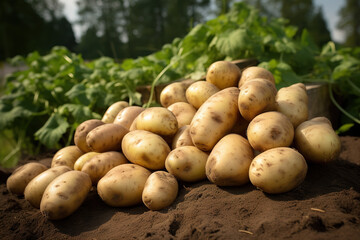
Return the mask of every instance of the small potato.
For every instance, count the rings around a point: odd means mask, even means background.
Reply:
[[[26,187],[31,180],[41,173],[48,169],[46,166],[40,163],[35,162],[31,162],[21,166],[15,169],[13,173],[8,177],[6,184],[6,186],[9,192],[18,195],[23,195]]]
[[[247,130],[247,134],[248,140],[251,146],[256,150],[262,152],[269,149],[277,147],[287,147],[291,145],[293,141],[294,137],[294,130],[293,126],[290,121],[286,116],[281,113],[272,111],[273,112],[269,112],[263,113],[255,117],[250,123]]]
[[[226,88],[233,87],[237,86],[240,78],[241,72],[240,70],[235,64],[228,61],[219,61],[212,63],[209,67],[206,76],[206,81],[207,81],[213,84],[221,90]]]
[[[93,157],[101,153],[93,152],[89,152],[87,153],[86,153],[79,157],[74,164],[74,170],[81,171],[82,168],[84,164],[88,161]]]
[[[243,137],[239,135],[235,134],[228,134],[221,139],[215,146],[211,152],[209,156],[205,166],[207,178],[213,183],[219,186],[240,186],[245,184],[249,182],[249,167],[254,156],[253,151],[248,141]]]
[[[51,166],[51,167],[60,166],[67,166],[71,168],[72,169],[74,169],[74,164],[78,158],[84,154],[77,146],[72,145],[63,148],[56,152],[52,159]]]
[[[114,103],[106,110],[106,111],[103,116],[102,121],[105,123],[113,123],[114,120],[118,113],[123,109],[129,106],[128,102],[123,101],[119,101]]]
[[[170,152],[167,157],[165,163],[165,167],[168,172],[172,174],[178,179],[183,181],[192,182],[198,181],[206,179],[205,166],[208,158],[208,154],[204,152],[193,146],[183,146],[175,149]]]
[[[109,171],[116,166],[127,163],[129,162],[127,160],[122,153],[114,151],[110,151],[108,152],[101,153],[90,159],[83,166],[81,170],[89,175],[94,186],[108,171]]]
[[[109,205],[115,207],[126,207],[135,205],[141,203],[142,199],[142,194],[146,181],[152,172],[143,167],[135,164],[122,164],[111,169],[104,177],[100,179],[97,186],[97,190],[99,195],[104,202]]]
[[[124,127],[129,130],[131,125],[136,117],[143,111],[146,109],[138,106],[129,106],[131,107],[127,107],[121,110],[116,117],[113,123],[116,124],[118,124]]]
[[[86,138],[87,145],[89,146],[92,151],[97,152],[116,151],[121,149],[121,142],[125,134],[127,134],[129,131],[125,128],[120,125],[112,123],[108,123],[95,128],[89,132]]]
[[[91,150],[87,144],[86,141],[86,137],[89,132],[93,129],[99,126],[105,124],[101,120],[93,119],[85,121],[79,125],[76,129],[74,137],[74,142],[75,144],[81,151],[86,152],[90,152]]]
[[[277,148],[274,148],[261,153],[254,158],[249,169],[249,175],[251,183],[255,186],[267,193],[273,194],[282,193],[289,191],[300,185],[305,179],[307,171],[307,165],[305,159],[300,153],[293,149],[285,147],[281,147]]]
[[[79,171],[72,170],[64,173],[54,179],[46,188],[43,195],[40,205],[40,210],[43,215],[49,219],[53,220],[57,220],[62,219],[67,217],[77,210],[86,198],[92,186],[90,177],[86,173]]]
[[[271,82],[275,85],[275,79],[272,73],[266,69],[261,67],[255,66],[254,66],[246,68],[241,74],[241,77],[238,86],[239,88],[246,82],[252,79],[259,78],[265,79]]]
[[[171,174],[167,172],[163,171],[156,171],[151,174],[146,181],[142,195],[142,200],[146,207],[147,207],[151,210],[160,210],[171,205],[177,197],[178,191],[178,183],[175,177]]]
[[[178,128],[180,128],[184,126],[185,125],[189,125],[191,122],[196,112],[196,110],[191,104],[183,102],[178,102],[169,106],[168,109],[169,110],[174,114],[177,120],[178,124]]]
[[[152,170],[159,170],[164,168],[166,156],[170,153],[170,148],[163,138],[158,135],[148,131],[140,130],[134,130],[125,135],[122,142],[122,148],[123,152],[127,159],[131,162]]]
[[[186,89],[186,85],[181,82],[175,82],[168,85],[161,91],[160,96],[160,102],[162,106],[166,108],[173,104],[173,103],[180,102],[187,102],[187,100],[185,94]]]
[[[304,156],[306,160],[310,162],[321,163],[326,163],[335,160],[339,156],[341,149],[341,142],[339,137],[336,133],[332,127],[331,122],[327,118],[323,117],[317,117],[301,123],[296,129],[295,134],[295,145],[299,152]]]
[[[175,135],[172,142],[172,149],[183,146],[194,146],[190,134],[190,125],[186,125],[182,127],[181,127]]]
[[[186,98],[189,103],[196,109],[200,108],[201,105],[210,97],[219,91],[221,90],[213,84],[207,81],[197,81],[189,86],[186,91]]]
[[[24,194],[25,199],[34,207],[36,208],[40,208],[40,203],[44,192],[47,186],[57,177],[66,172],[71,170],[72,169],[67,166],[58,166],[46,170],[38,175],[29,182],[25,189]]]

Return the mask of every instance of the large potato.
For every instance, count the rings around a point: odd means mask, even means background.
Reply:
[[[135,164],[122,164],[111,169],[104,177],[100,179],[97,186],[97,190],[99,195],[104,202],[109,205],[115,207],[125,207],[132,206],[138,204],[142,201],[142,194],[146,181],[152,172],[143,167]]]
[[[206,178],[205,168],[206,162],[208,158],[208,154],[204,152],[193,146],[183,146],[175,149],[170,152],[167,157],[165,163],[166,170],[180,180],[189,182],[193,182],[202,180]]]
[[[86,137],[89,132],[95,128],[105,123],[100,120],[95,119],[91,119],[86,121],[85,121],[79,125],[76,129],[74,137],[74,142],[75,144],[81,151],[86,152],[90,152],[91,150],[89,146],[87,145],[86,141]]]
[[[339,136],[335,132],[332,127],[331,122],[327,118],[323,117],[317,117],[302,123],[296,128],[295,135],[295,143],[296,147],[301,154],[303,154],[306,160],[312,162],[320,163],[324,163],[335,160],[339,156],[341,149],[341,142]]]
[[[51,166],[51,167],[60,166],[67,166],[71,168],[72,169],[74,169],[74,164],[78,158],[84,154],[77,146],[71,145],[72,146],[68,146],[61,149],[56,152],[52,159]]]
[[[190,134],[190,125],[186,125],[182,127],[181,126],[178,131],[173,138],[172,145],[172,149],[174,149],[181,146],[194,146]]]
[[[221,90],[213,84],[209,82],[205,81],[197,81],[189,86],[186,91],[185,95],[188,102],[197,109],[210,97],[219,91]]]
[[[173,203],[177,196],[178,192],[178,183],[175,177],[171,174],[167,172],[163,171],[156,171],[151,174],[148,178],[145,184],[142,194],[142,200],[146,207],[152,210],[159,210],[169,206]]]
[[[170,147],[165,141],[165,140],[158,135],[148,131],[140,130],[134,130],[125,135],[122,142],[122,148],[123,152],[127,159],[131,162],[142,166],[152,170],[156,170],[163,169],[165,164],[165,160],[167,156],[170,151]]]
[[[81,170],[84,164],[88,161],[93,157],[101,153],[95,152],[88,152],[84,154],[78,158],[74,164],[74,170],[82,171]]]
[[[193,142],[195,146],[201,150],[206,151],[210,151],[218,141],[232,129],[237,120],[239,111],[237,101],[238,101],[239,89],[235,87],[231,87],[220,91],[213,95],[199,108],[192,121],[190,125],[190,134]]]
[[[107,109],[102,118],[102,121],[105,123],[113,123],[114,120],[118,113],[123,109],[129,106],[128,102],[123,101],[119,101],[114,103]]]
[[[21,166],[15,169],[13,173],[8,177],[6,184],[8,191],[14,194],[20,195],[24,194],[24,191],[29,182],[38,175],[48,169],[46,166],[40,163],[35,162],[31,162]]]
[[[266,69],[261,67],[255,66],[251,66],[253,67],[249,67],[242,71],[238,86],[239,88],[246,82],[252,79],[259,78],[265,79],[271,82],[275,85],[275,79],[272,73]]]
[[[169,110],[174,114],[177,120],[178,124],[178,128],[180,128],[184,126],[185,125],[189,125],[191,122],[196,112],[196,110],[191,104],[184,102],[178,102],[169,106],[168,109]]]
[[[280,147],[278,148],[274,148],[261,153],[254,158],[249,169],[249,177],[252,184],[267,193],[273,194],[286,192],[291,190],[300,185],[305,179],[307,171],[307,165],[305,159],[300,153],[293,149],[285,147]]]
[[[113,123],[116,124],[118,124],[124,127],[129,130],[131,125],[135,119],[141,112],[145,110],[145,108],[137,106],[129,106],[131,107],[127,107],[121,110],[116,117]]]
[[[281,113],[272,111],[273,112],[269,112],[263,113],[255,117],[250,123],[247,130],[247,134],[248,140],[251,146],[256,150],[261,152],[272,148],[279,147],[287,147],[291,145],[293,141],[294,137],[294,129],[292,124],[286,116]]]
[[[116,166],[127,163],[129,162],[127,160],[122,153],[114,151],[110,151],[108,152],[100,153],[100,154],[92,158],[84,164],[81,170],[89,175],[94,186],[108,171],[109,171]]]
[[[166,108],[173,104],[173,103],[180,102],[187,102],[186,96],[185,95],[186,89],[186,85],[181,82],[175,82],[168,85],[161,91],[160,96],[160,102],[162,106]]]
[[[230,134],[223,137],[215,146],[211,152],[209,156],[205,166],[207,178],[213,183],[219,186],[239,186],[249,182],[249,167],[254,156],[253,151],[248,141],[243,137],[239,135],[235,134]]]
[[[238,83],[240,78],[241,72],[240,70],[235,64],[228,61],[219,61],[212,63],[209,67],[206,76],[206,81],[207,81],[213,84],[220,89],[224,89],[229,87],[233,87],[237,86]]]
[[[44,192],[47,186],[57,177],[66,172],[71,170],[72,169],[67,166],[58,166],[46,170],[38,175],[29,182],[25,189],[24,194],[25,199],[34,207],[36,208],[40,208],[40,203]]]

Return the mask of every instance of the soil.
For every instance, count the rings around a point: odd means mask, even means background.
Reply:
[[[342,152],[337,160],[325,165],[309,164],[308,173],[305,181],[297,188],[285,194],[269,195],[262,192],[250,184],[240,187],[218,187],[208,181],[204,181],[193,184],[185,183],[180,183],[179,194],[176,201],[169,207],[160,211],[152,211],[141,205],[129,208],[113,208],[106,205],[98,196],[95,189],[91,191],[87,198],[78,210],[66,219],[58,221],[51,221],[42,216],[39,210],[32,207],[24,198],[13,195],[7,191],[5,182],[12,170],[0,169],[0,239],[302,239],[327,239],[359,239],[360,231],[360,137],[341,137],[342,145]],[[20,164],[39,159],[41,157],[33,159],[29,158],[24,160]],[[41,161],[50,164],[50,158]]]

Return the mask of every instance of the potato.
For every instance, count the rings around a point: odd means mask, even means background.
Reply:
[[[178,123],[176,118],[174,114],[169,110],[165,108],[161,107],[153,107],[145,109],[142,113],[138,114],[140,115],[136,118],[136,130],[144,130],[152,132],[156,134],[166,136],[173,135],[177,132],[178,128]]]
[[[127,160],[122,153],[114,151],[108,151],[110,152],[99,153],[101,154],[95,156],[87,161],[83,166],[81,170],[89,175],[94,186],[108,171],[109,171],[116,166],[127,163],[129,162]]]
[[[115,151],[121,149],[121,142],[125,134],[129,132],[128,130],[120,125],[112,123],[108,123],[95,128],[89,132],[86,138],[87,145],[89,146],[92,151],[97,152]]]
[[[276,98],[276,110],[282,113],[287,116],[295,128],[301,123],[308,119],[308,98],[305,86],[303,83],[298,83],[290,86],[281,88],[277,93]]]
[[[180,102],[187,102],[186,96],[185,95],[186,89],[186,85],[181,82],[175,82],[168,85],[161,91],[160,96],[160,102],[162,106],[166,108],[173,104],[173,103]]]
[[[76,211],[81,205],[86,198],[92,186],[90,177],[86,173],[79,171],[72,170],[64,173],[54,179],[46,188],[43,195],[40,205],[40,210],[43,215],[49,219],[53,220],[57,220],[62,219],[67,217]]]
[[[86,153],[79,157],[74,164],[74,170],[81,171],[82,168],[84,164],[88,161],[93,157],[101,153],[93,152],[89,152],[87,153]]]
[[[190,125],[186,125],[182,127],[181,127],[175,135],[173,139],[172,145],[172,149],[174,149],[181,146],[194,146],[190,134]]]
[[[251,121],[254,117],[266,111],[275,110],[275,99],[277,91],[274,84],[264,79],[256,78],[258,79],[253,79],[248,81],[241,86],[239,95],[238,100],[238,104],[239,110],[243,118],[247,120],[247,121]]]
[[[178,128],[180,128],[184,126],[185,125],[189,125],[191,122],[196,112],[196,110],[191,104],[183,102],[178,102],[169,106],[167,109],[171,111],[175,116],[177,120],[178,124]]]
[[[204,152],[193,146],[183,146],[175,149],[170,152],[167,157],[165,163],[165,167],[168,172],[172,174],[178,179],[183,181],[192,182],[198,181],[206,179],[205,169],[205,165],[208,158],[208,154]]]
[[[131,107],[127,107],[121,110],[116,117],[113,123],[116,124],[118,124],[124,127],[129,130],[131,125],[136,117],[143,111],[146,109],[138,106],[129,106]]]
[[[38,175],[29,182],[25,189],[24,194],[25,199],[34,207],[36,208],[40,208],[40,203],[44,192],[46,188],[55,178],[68,171],[69,171],[73,170],[67,166],[58,166],[46,170]]]
[[[293,141],[294,137],[294,130],[293,126],[288,118],[284,114],[277,112],[269,112],[263,113],[255,117],[250,123],[247,130],[247,134],[248,140],[251,146],[256,150],[262,152],[269,149],[277,147],[287,147],[291,145]]]
[[[239,89],[235,87],[231,87],[220,91],[213,95],[199,108],[192,121],[190,125],[190,134],[193,142],[195,146],[201,150],[206,151],[210,151],[218,141],[232,129],[237,120],[238,114],[238,106],[237,102],[239,93]]]
[[[206,163],[205,169],[207,178],[213,183],[219,186],[238,186],[243,185],[249,182],[249,167],[254,156],[253,151],[248,141],[243,137],[239,135],[235,134],[228,134],[221,139],[215,146],[211,152]]]
[[[128,102],[123,101],[119,101],[114,103],[107,109],[102,118],[102,121],[105,123],[113,123],[114,120],[118,113],[123,109],[129,106]]]
[[[31,162],[21,166],[15,169],[13,173],[8,177],[6,184],[6,186],[9,192],[15,194],[19,195],[23,195],[26,187],[31,180],[41,173],[48,169],[46,166],[40,163],[35,162]]]
[[[125,135],[122,142],[122,148],[123,152],[127,159],[131,162],[152,170],[159,170],[164,168],[166,156],[170,153],[170,148],[163,138],[158,135],[148,131],[142,130],[134,130]]]
[[[142,200],[146,207],[152,210],[160,210],[171,205],[177,197],[178,191],[178,183],[175,177],[171,174],[167,172],[163,171],[156,171],[151,174],[146,181],[142,194]]]
[[[295,134],[295,145],[299,152],[304,156],[306,160],[310,162],[321,163],[326,163],[335,160],[339,156],[341,149],[341,142],[339,136],[335,132],[332,127],[331,122],[327,118],[323,117],[317,117],[301,123],[296,129]]]
[[[293,149],[285,147],[280,147],[278,148],[274,148],[261,153],[253,159],[249,169],[249,177],[252,184],[267,193],[273,194],[282,193],[289,191],[300,185],[305,179],[307,171],[307,165],[305,159],[300,153]]]
[[[238,87],[240,88],[245,82],[251,80],[251,79],[260,78],[265,79],[271,82],[275,85],[275,79],[272,73],[266,69],[261,67],[255,66],[254,66],[246,68],[241,74],[241,77],[239,81]]]
[[[213,84],[221,90],[229,87],[233,87],[237,86],[240,78],[241,73],[240,70],[235,64],[228,61],[219,61],[212,63],[209,67],[206,74],[206,81],[207,81]]]
[[[209,82],[205,81],[197,81],[189,86],[186,91],[185,95],[188,102],[189,103],[197,109],[211,96],[221,90],[213,84]]]
[[[87,145],[86,141],[86,137],[89,132],[95,128],[105,123],[100,120],[95,119],[91,119],[86,121],[85,121],[79,125],[76,129],[74,137],[74,142],[75,144],[81,151],[86,152],[90,152],[91,150],[89,146]]]
[[[71,145],[72,146],[68,146],[61,149],[56,152],[52,159],[51,166],[51,167],[60,166],[67,166],[71,168],[72,169],[74,169],[74,164],[78,158],[84,154],[77,146]]]
[[[143,167],[135,164],[122,164],[111,169],[104,177],[100,179],[97,186],[97,190],[99,195],[104,202],[109,205],[115,207],[125,207],[132,206],[138,204],[142,201],[142,194],[146,181],[152,172]]]

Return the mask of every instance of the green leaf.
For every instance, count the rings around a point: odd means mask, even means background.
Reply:
[[[90,119],[99,119],[101,118],[100,114],[95,113],[91,111],[91,109],[87,106],[85,106],[77,104],[65,104],[60,107],[59,108],[59,113],[64,116],[68,114],[74,117],[75,121],[75,122],[80,123]]]
[[[248,46],[248,42],[250,42],[250,38],[246,29],[238,29],[234,31],[227,31],[221,34],[214,38],[212,42],[210,43],[210,47],[215,46],[221,54],[230,57],[234,59],[239,56],[241,52],[246,50]]]
[[[354,123],[346,123],[348,124],[343,124],[340,128],[336,130],[336,133],[339,134],[344,133],[350,130],[354,125]]]

